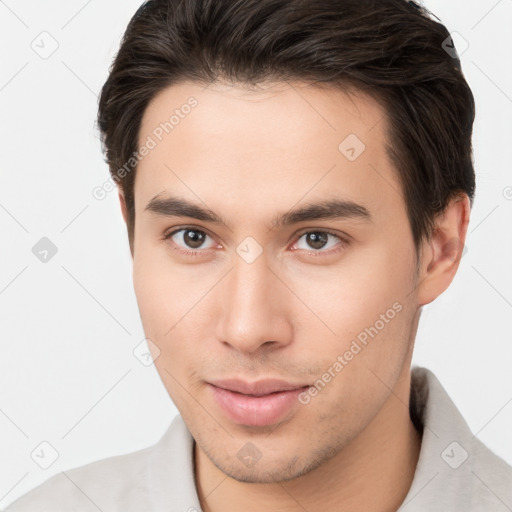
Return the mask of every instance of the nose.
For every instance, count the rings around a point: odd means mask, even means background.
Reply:
[[[270,268],[263,254],[250,264],[236,255],[234,261],[233,268],[226,277],[219,292],[221,304],[219,308],[221,312],[217,324],[217,339],[240,352],[253,353],[263,347],[277,349],[290,343],[293,337],[293,324],[291,320],[291,298],[292,294],[279,277],[276,271]]]

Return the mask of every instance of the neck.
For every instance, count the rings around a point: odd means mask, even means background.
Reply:
[[[405,498],[412,483],[421,445],[421,436],[414,427],[409,414],[410,382],[410,368],[406,364],[403,372],[382,408],[372,421],[350,444],[320,467],[296,479],[273,484],[255,484],[239,482],[227,476],[215,466],[196,444],[194,448],[196,480],[199,498],[204,512],[226,512],[242,510],[249,512],[271,509],[287,512],[295,512],[307,510],[339,511],[350,510],[371,510],[375,512],[391,512],[397,510]]]

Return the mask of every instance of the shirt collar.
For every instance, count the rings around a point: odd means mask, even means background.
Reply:
[[[413,367],[411,373],[411,388],[410,411],[413,422],[419,421],[423,432],[419,458],[411,486],[398,512],[416,512],[428,510],[462,510],[469,512],[487,510],[512,510],[512,467],[510,467],[473,435],[467,423],[435,375],[427,368]]]

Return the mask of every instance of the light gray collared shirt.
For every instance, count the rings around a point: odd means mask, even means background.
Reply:
[[[193,438],[181,416],[177,415],[162,438],[155,444],[142,450],[101,460],[59,473],[18,499],[7,508],[6,512],[201,512],[194,479]],[[411,487],[399,511],[404,512],[492,512],[512,512],[512,467],[495,454],[473,435],[467,424],[435,375],[427,368],[413,367],[411,381],[411,417],[423,430],[420,454]]]

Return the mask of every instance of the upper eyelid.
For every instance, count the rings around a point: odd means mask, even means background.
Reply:
[[[316,232],[329,234],[333,236],[335,236],[339,238],[343,238],[343,236],[346,236],[348,239],[348,235],[343,235],[343,234],[335,232],[335,230],[331,230],[326,228],[303,228],[305,229],[299,231],[295,236],[300,237],[298,236],[302,236],[307,233],[316,233]]]
[[[184,226],[179,227],[174,227],[164,232],[163,237],[169,237],[181,231],[191,230],[192,231],[198,231],[204,233],[214,240],[215,237],[206,229],[201,227],[197,227],[192,225],[186,225]]]
[[[342,244],[348,244],[353,238],[344,233],[338,233],[333,231],[335,230],[331,230],[324,228],[305,228],[304,231],[300,231],[294,236],[298,240],[304,235],[308,233],[314,233],[318,232],[327,234],[335,237],[339,239]],[[319,251],[313,251],[316,252],[321,252]]]

